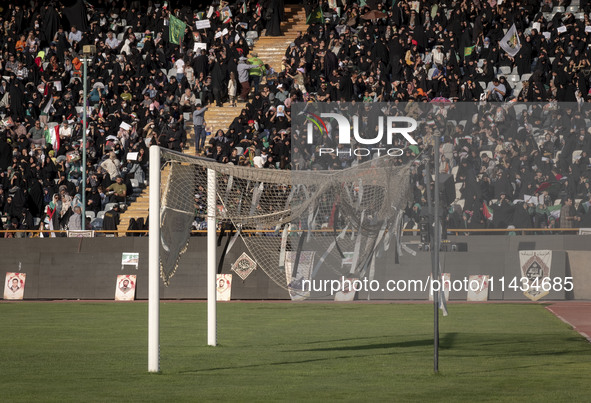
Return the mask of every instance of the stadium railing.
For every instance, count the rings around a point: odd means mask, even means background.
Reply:
[[[446,229],[448,235],[457,235],[455,236],[474,234],[483,234],[487,235],[498,234],[515,233],[515,235],[527,235],[543,233],[554,233],[554,235],[572,234],[573,233],[578,234],[580,228],[534,228],[488,229]],[[14,234],[21,233],[28,234],[28,238],[39,237],[39,233],[48,234],[54,233],[66,236],[68,231],[64,230],[0,230],[0,238],[6,238],[6,233]],[[99,236],[113,235],[122,236],[129,234],[148,235],[149,230],[95,230],[94,233]],[[417,229],[403,229],[404,235],[419,235],[420,231]],[[243,233],[256,233],[265,232],[272,233],[276,231],[264,230],[244,230]],[[206,236],[207,230],[193,230],[191,235],[199,235]],[[313,230],[316,232],[332,232],[332,230],[320,229],[322,230]],[[299,232],[294,229],[293,232]]]

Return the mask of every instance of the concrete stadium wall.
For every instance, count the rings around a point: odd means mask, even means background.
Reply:
[[[137,274],[137,299],[148,299],[148,239],[144,237],[98,238],[4,239],[0,241],[0,259],[3,269],[0,278],[4,278],[4,272],[20,271],[27,273],[25,299],[114,299],[116,276],[120,274]],[[452,281],[474,274],[489,274],[496,279],[505,278],[505,291],[501,290],[499,279],[495,281],[494,288],[489,294],[489,300],[526,300],[524,295],[507,287],[511,279],[521,277],[518,250],[548,249],[553,251],[551,277],[573,276],[574,292],[553,292],[542,299],[591,299],[591,236],[550,235],[545,236],[485,236],[451,237],[449,241],[466,243],[467,252],[450,252],[440,254],[443,271],[451,274]],[[169,287],[161,286],[161,298],[166,299],[206,299],[206,237],[193,237],[190,242],[188,250],[181,259],[179,268]],[[389,280],[426,280],[431,271],[430,252],[418,251],[415,257],[405,254],[399,258],[399,263],[395,264],[394,247],[377,260],[375,278],[383,285]],[[243,282],[237,275],[233,275],[232,299],[289,299],[287,292],[276,284],[259,268]],[[357,298],[363,300],[425,300],[428,296],[426,292],[416,291],[393,292],[378,291],[369,293],[359,292]],[[239,240],[226,257],[222,273],[231,273],[230,266],[247,248]],[[138,269],[128,266],[121,268],[121,256],[122,252],[138,252],[140,256]],[[450,291],[450,300],[466,300],[466,291]],[[320,270],[316,279],[335,279],[334,271]],[[313,292],[311,297],[319,299],[332,299],[327,293]],[[418,250],[418,238],[406,237],[413,249]]]

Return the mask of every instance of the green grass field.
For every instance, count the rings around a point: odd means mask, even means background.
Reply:
[[[441,319],[440,375],[433,375],[432,306],[427,304],[345,304],[227,303],[218,305],[218,347],[206,347],[206,303],[161,303],[161,374],[147,374],[147,303],[21,303],[0,303],[0,341],[0,401],[48,402],[179,401],[325,401],[330,400],[379,401],[589,401],[591,394],[591,344],[538,304],[453,304],[449,306],[450,316]]]

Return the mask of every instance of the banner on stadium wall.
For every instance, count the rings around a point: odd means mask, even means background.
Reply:
[[[216,301],[231,301],[232,274],[217,274],[216,281]]]
[[[304,300],[310,296],[310,289],[304,290],[303,280],[310,280],[314,264],[315,251],[301,251],[296,271],[294,274],[294,268],[297,252],[291,251],[286,251],[285,268],[286,279],[290,296],[293,301]]]
[[[243,281],[251,274],[253,270],[256,270],[257,263],[245,253],[244,251],[241,256],[235,261],[231,268],[231,270],[235,272]]]
[[[138,269],[139,261],[139,253],[135,252],[122,252],[121,270],[125,269],[124,268],[124,266],[131,265],[129,266],[134,266],[136,270]]]
[[[335,293],[334,301],[339,302],[349,302],[354,300],[356,295],[356,291],[352,287],[354,281],[360,279],[353,278],[349,278],[341,277],[341,284],[343,284],[343,289]]]
[[[544,279],[550,277],[552,254],[552,250],[538,250],[534,251],[519,251],[521,271],[520,287],[527,290],[523,292],[526,297],[533,301],[536,301],[549,294],[549,289],[544,286]],[[548,289],[545,292],[544,288]]]
[[[468,285],[467,301],[488,301],[489,279],[489,275],[470,275]]]
[[[95,236],[95,232],[91,230],[68,230],[67,233],[67,237],[70,238],[85,238],[89,237],[91,238]]]
[[[25,283],[26,279],[26,273],[7,272],[5,279],[5,285],[3,298],[6,300],[22,300],[24,296]]]
[[[116,284],[115,299],[117,301],[132,301],[135,299],[136,281],[136,275],[118,275]]]

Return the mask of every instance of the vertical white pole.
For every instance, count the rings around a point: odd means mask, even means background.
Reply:
[[[159,248],[160,234],[160,150],[158,146],[150,146],[150,171],[149,182],[150,186],[149,195],[149,307],[148,330],[148,372],[159,372],[160,368],[159,363],[159,280],[160,252]]]
[[[208,316],[208,346],[217,346],[217,329],[216,306],[216,262],[217,260],[216,251],[216,173],[213,169],[207,169],[207,178],[208,182],[207,193],[207,267],[207,294]]]

